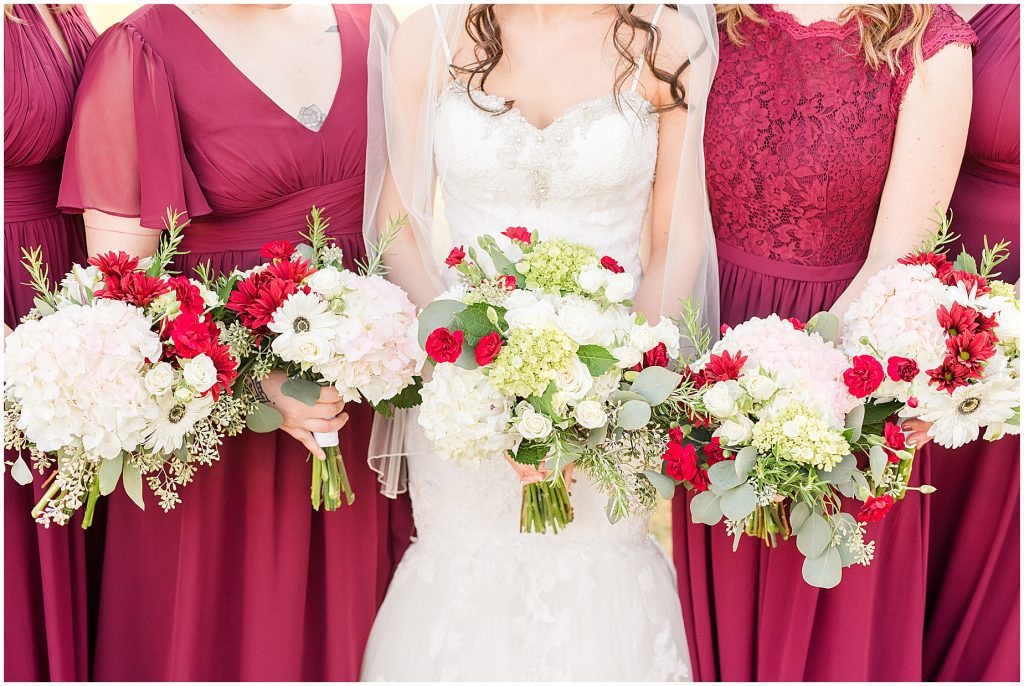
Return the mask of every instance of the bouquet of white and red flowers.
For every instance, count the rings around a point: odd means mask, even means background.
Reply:
[[[964,251],[951,263],[944,252],[953,240],[948,219],[943,218],[939,230],[920,248],[872,277],[849,309],[844,322],[843,347],[854,363],[847,376],[853,393],[904,417],[916,417],[932,423],[929,433],[939,445],[953,449],[978,438],[983,428],[986,440],[996,440],[1006,433],[1017,434],[1020,430],[1020,302],[1011,285],[996,279],[995,268],[1009,256],[1005,242],[989,248],[987,242],[979,261]]]
[[[851,363],[833,343],[838,324],[835,318],[822,312],[806,324],[777,317],[755,318],[728,330],[709,351],[702,343],[695,346],[701,354],[689,367],[689,380],[697,390],[695,400],[682,403],[666,457],[666,473],[697,492],[689,505],[694,522],[715,525],[725,518],[727,530],[738,539],[746,534],[772,545],[795,534],[797,547],[804,556],[803,577],[811,585],[829,589],[840,582],[843,568],[852,564],[870,564],[875,544],[865,541],[865,523],[878,520],[908,487],[900,475],[908,470],[913,456],[900,442],[891,440],[887,414],[869,410],[848,388],[843,378]],[[864,501],[857,517],[841,511],[844,497]],[[855,453],[869,453],[869,469],[859,469]]]
[[[328,224],[318,208],[313,208],[303,237],[309,242],[296,246],[286,241],[269,242],[262,250],[269,261],[250,270],[223,277],[216,286],[230,293],[226,307],[229,337],[242,350],[246,379],[256,384],[276,368],[289,374],[281,392],[311,405],[317,403],[322,386],[334,386],[345,401],[358,402],[365,397],[377,410],[388,414],[391,407],[407,407],[418,402],[418,372],[423,358],[416,339],[416,311],[404,290],[384,279],[382,257],[402,222],[394,222],[357,273],[343,267],[341,251],[326,234]],[[327,460],[313,460],[312,503],[315,509],[337,510],[343,493],[348,504],[355,501],[340,452],[338,434],[313,434],[327,456]],[[268,404],[262,402],[247,420],[253,431],[271,431],[281,425],[281,415]]]
[[[89,259],[87,268],[76,265],[53,291],[39,251],[26,251],[24,261],[37,294],[34,308],[6,341],[5,391],[5,446],[17,450],[28,450],[34,467],[42,474],[53,466],[45,493],[31,513],[40,524],[66,524],[73,513],[85,504],[84,528],[90,525],[97,498],[113,491],[120,479],[127,493],[141,508],[144,477],[166,511],[181,500],[177,490],[191,481],[197,467],[216,461],[221,437],[242,431],[247,408],[230,394],[239,364],[210,313],[219,303],[218,296],[197,280],[175,275],[168,268],[183,235],[179,215],[169,212],[166,232],[154,257],[141,259],[123,253],[109,253]],[[32,473],[21,456],[12,466],[12,476],[22,484],[32,481]]]
[[[609,498],[608,514],[612,521],[653,507],[657,486],[666,484],[660,469],[665,437],[646,433],[654,406],[664,401],[680,379],[661,367],[630,373],[678,355],[678,329],[666,318],[652,325],[627,309],[635,282],[610,256],[600,257],[592,248],[560,239],[544,240],[522,227],[511,227],[502,234],[512,242],[504,252],[490,234],[479,237],[479,249],[456,247],[445,261],[459,273],[459,283],[424,310],[420,318],[420,341],[435,364],[432,377],[423,387],[419,423],[441,457],[466,463],[508,455],[519,463],[536,466],[551,474],[541,482],[524,485],[520,530],[534,532],[556,531],[568,525],[573,516],[563,472],[570,465],[584,471]]]

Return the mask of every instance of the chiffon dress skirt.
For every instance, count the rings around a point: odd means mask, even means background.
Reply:
[[[66,138],[71,125],[72,102],[89,48],[96,35],[80,5],[52,14],[70,53],[70,61],[56,43],[35,5],[10,5],[10,10],[19,21],[4,20],[4,125],[4,323],[14,329],[33,306],[34,291],[26,284],[29,275],[22,265],[22,250],[38,248],[52,279],[58,279],[85,255],[82,219],[61,215],[56,208]],[[20,486],[7,473],[4,480],[4,678],[11,681],[82,680],[88,678],[89,633],[86,534],[79,528],[80,514],[66,526],[45,529],[33,521],[29,513],[42,492],[43,475],[35,474],[33,486]],[[8,464],[19,457],[12,451],[4,451]]]

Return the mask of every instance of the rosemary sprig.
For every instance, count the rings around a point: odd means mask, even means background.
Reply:
[[[386,275],[388,270],[384,262],[384,257],[403,228],[408,222],[408,215],[404,214],[396,218],[388,217],[386,229],[375,244],[367,247],[367,255],[365,261],[357,261],[357,266],[361,274],[368,275]]]
[[[29,273],[30,281],[24,284],[29,286],[36,292],[38,299],[55,308],[56,304],[51,288],[48,266],[44,262],[40,245],[30,249],[22,248],[22,264]]]
[[[1009,250],[1010,242],[1005,240],[998,243],[990,248],[988,244],[987,235],[984,238],[984,245],[981,257],[981,264],[979,270],[979,274],[987,280],[1000,276],[1000,272],[993,271],[997,266],[1009,258]]]
[[[925,253],[930,252],[946,252],[946,248],[955,241],[959,239],[959,235],[953,233],[951,229],[953,214],[951,209],[943,215],[936,207],[934,211],[937,218],[932,220],[937,226],[937,230],[933,233],[929,233],[928,235],[917,248],[917,252]]]
[[[170,270],[169,266],[175,257],[186,253],[178,250],[184,236],[184,228],[188,225],[188,221],[182,221],[183,213],[168,208],[164,222],[166,229],[161,237],[159,245],[153,257],[153,262],[146,274],[151,277],[157,277],[163,274],[176,274],[177,272]]]
[[[684,339],[688,341],[693,349],[694,357],[703,356],[708,350],[710,346],[711,334],[707,327],[701,320],[700,308],[691,299],[687,299],[683,304],[683,308],[678,322],[678,326]]]

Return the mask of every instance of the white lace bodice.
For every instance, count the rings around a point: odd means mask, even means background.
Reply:
[[[497,115],[476,107],[463,85],[454,83],[442,93],[437,114],[435,137],[435,160],[453,245],[475,245],[476,237],[485,231],[496,235],[509,226],[525,226],[547,238],[560,237],[592,245],[600,254],[614,257],[639,283],[641,274],[640,255],[641,234],[653,182],[658,142],[658,117],[647,100],[634,91],[591,99],[569,108],[545,128],[538,129],[515,108]],[[500,97],[474,91],[473,98],[489,110],[500,111],[505,101]]]

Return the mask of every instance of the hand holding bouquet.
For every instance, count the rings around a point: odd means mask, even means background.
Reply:
[[[395,222],[358,273],[343,268],[341,252],[326,234],[327,223],[315,207],[308,221],[307,244],[295,246],[285,240],[267,244],[262,251],[269,261],[246,272],[223,277],[217,287],[230,293],[227,308],[231,321],[228,330],[244,352],[246,373],[256,384],[276,368],[286,371],[289,377],[281,389],[284,394],[313,406],[319,401],[322,386],[333,386],[344,401],[369,400],[379,411],[388,412],[391,406],[408,406],[418,400],[416,375],[423,358],[416,342],[415,308],[402,289],[384,279],[381,258],[401,224]],[[337,510],[343,493],[348,504],[355,501],[340,452],[337,432],[313,434],[324,451],[327,460],[312,460],[311,500],[315,509]],[[248,426],[255,431],[271,431],[281,426],[281,414],[265,402],[249,417]]]
[[[222,436],[238,434],[244,426],[245,405],[230,394],[237,372],[237,360],[210,314],[219,298],[199,281],[175,275],[168,268],[183,235],[179,216],[168,211],[167,230],[154,257],[142,259],[122,253],[108,253],[90,259],[87,268],[76,265],[53,292],[38,250],[24,254],[36,296],[36,306],[7,340],[5,386],[5,446],[29,451],[34,467],[41,473],[55,466],[47,481],[49,487],[31,513],[40,524],[65,524],[76,510],[86,505],[83,527],[89,527],[98,497],[112,492],[120,479],[128,495],[142,508],[142,484],[144,476],[165,511],[181,500],[177,490],[191,481],[197,467],[216,461]],[[12,467],[13,476],[24,484],[33,478],[21,456]]]

